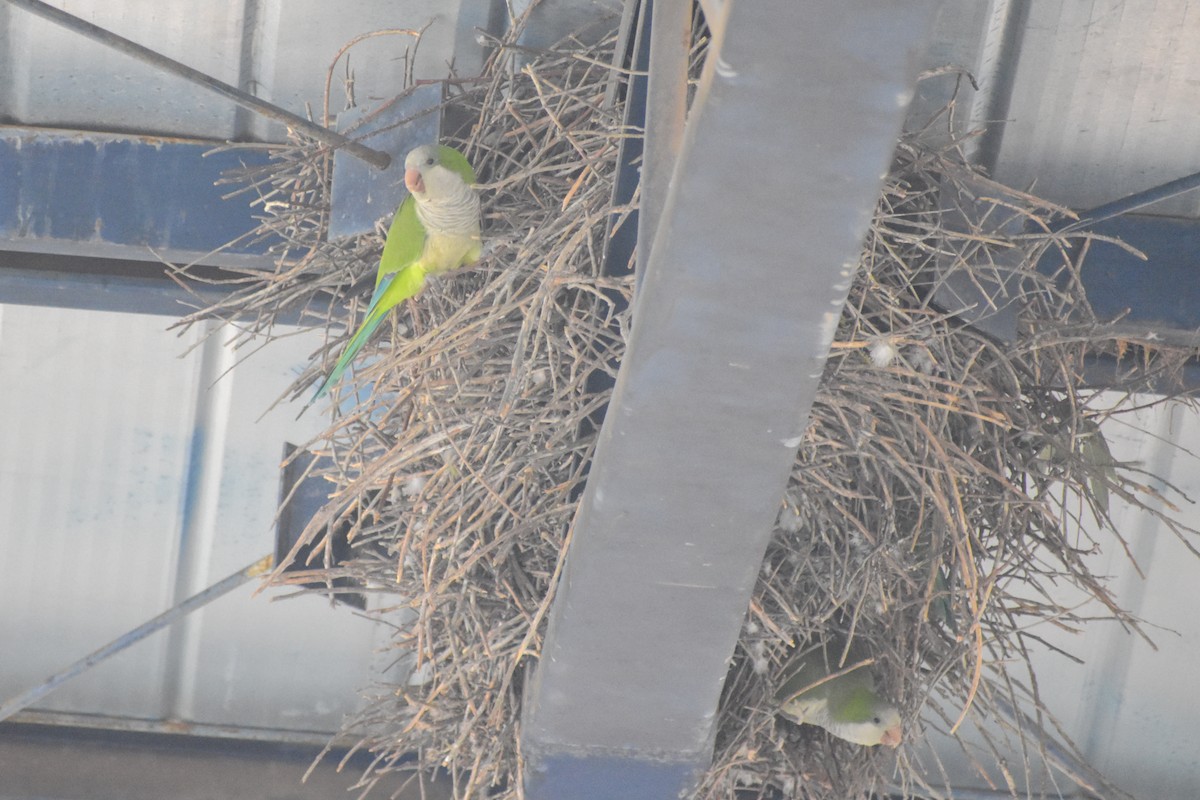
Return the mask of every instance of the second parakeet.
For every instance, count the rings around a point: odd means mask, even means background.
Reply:
[[[843,641],[834,640],[797,651],[784,667],[782,684],[775,696],[780,705],[779,713],[798,723],[816,725],[845,740],[865,746],[884,745],[895,748],[902,740],[901,720],[898,708],[879,694],[869,665],[854,667],[870,657],[853,643],[843,661]]]
[[[411,150],[405,158],[404,181],[409,193],[399,207],[389,229],[379,265],[374,292],[363,322],[314,396],[314,400],[325,394],[339,379],[390,310],[402,301],[418,294],[424,286],[426,277],[475,263],[481,255],[480,201],[474,185],[476,178],[473,168],[462,153],[448,146],[424,145]]]

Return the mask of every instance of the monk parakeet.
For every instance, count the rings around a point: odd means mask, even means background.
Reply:
[[[882,744],[895,748],[902,739],[900,714],[896,706],[879,695],[869,665],[854,666],[869,658],[860,648],[852,644],[843,662],[843,642],[835,641],[818,644],[797,652],[790,658],[783,672],[784,681],[775,698],[780,704],[780,713],[798,723],[816,725],[845,740],[867,746]]]
[[[314,401],[336,383],[386,315],[397,304],[421,292],[427,275],[434,275],[474,263],[481,255],[480,200],[473,186],[477,177],[464,154],[448,146],[422,145],[409,152],[405,159],[404,181],[409,193],[399,207],[390,226],[378,269],[375,290],[363,322],[346,346],[335,366],[314,395]]]

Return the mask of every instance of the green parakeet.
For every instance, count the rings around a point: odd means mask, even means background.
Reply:
[[[878,694],[870,665],[855,666],[870,657],[852,643],[844,662],[840,662],[843,652],[842,641],[817,644],[797,652],[790,658],[783,671],[784,682],[776,693],[776,699],[780,704],[780,713],[798,723],[816,725],[825,729],[833,735],[856,744],[871,746],[882,744],[895,748],[900,744],[902,736],[900,715],[896,706]]]
[[[427,275],[434,275],[474,263],[481,255],[480,200],[473,186],[477,177],[464,154],[448,146],[424,145],[411,150],[405,158],[404,180],[409,193],[399,207],[390,226],[379,265],[374,293],[362,324],[350,340],[333,368],[314,396],[314,400],[325,394],[339,379],[389,311],[396,305],[422,291]]]

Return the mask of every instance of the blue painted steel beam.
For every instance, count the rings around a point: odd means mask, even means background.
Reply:
[[[629,10],[623,22],[631,27],[621,38],[628,50],[617,55],[615,64],[631,73],[624,91],[624,126],[632,133],[645,130],[646,112],[650,38],[646,29],[650,13],[648,0],[627,0],[628,4],[637,7]],[[612,214],[609,219],[604,260],[607,274],[625,274],[634,267],[633,262],[640,226],[640,212],[636,208],[622,218],[620,214]],[[631,135],[620,140],[616,174],[611,202],[617,207],[623,207],[633,202],[639,182],[644,145],[643,136]]]
[[[581,504],[538,667],[527,685],[522,725],[525,795],[532,800],[569,797],[644,800],[685,796],[710,761],[718,699],[874,206],[894,148],[938,2],[859,0],[724,0],[711,27],[716,31],[635,306],[634,326]]]
[[[647,29],[641,35],[650,39],[648,80],[646,85],[644,151],[641,172],[641,199],[639,213],[637,251],[640,264],[644,265],[647,261],[669,189],[672,171],[679,154],[686,122],[687,110],[688,75],[693,12],[692,4],[668,0],[647,0]],[[637,275],[639,287],[645,272],[639,269]]]
[[[1200,221],[1144,215],[1108,216],[1109,209],[1120,213],[1133,202],[1148,198],[1152,201],[1162,192],[1193,181],[1194,175],[1145,192],[1086,212],[1081,217],[1089,220],[1088,229],[1104,236],[1117,238],[1145,254],[1144,260],[1117,245],[1099,241],[1091,242],[1080,275],[1089,302],[1100,321],[1116,321],[1118,329],[1134,340],[1148,340],[1194,347],[1200,342],[1200,293],[1197,289],[1197,255],[1200,251]],[[1142,371],[1136,356],[1122,363],[1107,354],[1090,357],[1085,364],[1085,381],[1091,387],[1122,386]],[[1153,377],[1149,390],[1167,393],[1200,387],[1200,363],[1194,360],[1177,373]],[[1053,249],[1044,256],[1038,268],[1052,275],[1061,265],[1061,255]]]
[[[1200,223],[1192,220],[1140,215],[1117,217],[1089,225],[1088,229],[1105,236],[1116,237],[1141,251],[1148,257],[1144,260],[1116,245],[1099,242],[1092,242],[1083,263],[1082,276],[1087,297],[1093,309],[1102,320],[1121,318],[1122,323],[1159,327],[1164,334],[1169,330],[1191,333],[1200,331],[1200,289],[1198,255],[1200,251]],[[1050,251],[1041,264],[1042,270],[1052,270],[1060,257],[1057,251]]]
[[[266,151],[249,149],[211,153],[217,142],[90,132],[10,127],[0,131],[0,249],[109,258],[205,263],[210,265],[272,268],[273,260],[266,250],[272,242],[245,238],[257,225],[249,194],[222,199],[236,187],[216,184],[227,170],[267,164]]]
[[[228,291],[220,286],[193,282],[185,288],[170,278],[165,267],[157,263],[30,253],[0,251],[0,304],[10,304],[148,314],[178,317],[217,303],[228,296]],[[313,319],[328,316],[331,304],[340,309],[343,303],[342,298],[322,292],[308,301],[307,305],[282,311],[274,317],[277,323],[287,325],[310,325]],[[238,276],[217,268],[197,268],[194,273],[215,281],[230,280]]]
[[[0,251],[0,304],[8,304],[150,314],[178,317],[190,312],[200,305],[214,304],[227,295],[226,291],[216,286],[197,284],[185,289],[168,277],[165,266],[149,262],[86,258],[62,255]],[[212,269],[210,277],[219,277],[222,272]]]

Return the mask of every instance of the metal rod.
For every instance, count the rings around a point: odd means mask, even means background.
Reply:
[[[381,169],[386,169],[393,159],[388,154],[372,149],[239,89],[114,33],[37,0],[7,0],[8,3],[87,37],[104,45],[215,92],[250,110],[285,124],[331,146],[342,148],[348,153]]]
[[[26,724],[78,729],[94,729],[112,732],[145,733],[160,735],[181,735],[217,739],[278,743],[322,747],[330,743],[332,734],[327,731],[283,729],[185,721],[174,719],[143,719],[103,714],[32,710],[26,710],[13,716],[8,724]]]
[[[130,631],[48,678],[43,683],[0,705],[0,722],[26,708],[54,690],[60,685],[169,624],[240,586],[255,577],[263,574],[271,569],[273,564],[273,555],[269,554],[197,594],[190,597],[138,627]]]
[[[1151,204],[1177,196],[1200,187],[1200,171],[1144,190],[1096,207],[1082,213],[1080,219],[1063,228],[1062,232],[1077,230],[1139,209]]]

